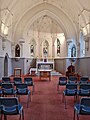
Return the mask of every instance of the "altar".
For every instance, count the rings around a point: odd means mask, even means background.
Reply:
[[[37,65],[37,70],[43,69],[44,70],[54,70],[54,62],[52,61],[45,62],[43,61],[38,61],[36,67]]]

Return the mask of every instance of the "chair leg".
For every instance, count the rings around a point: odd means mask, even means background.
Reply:
[[[33,89],[32,94],[33,94],[35,90],[34,86],[33,84]]]
[[[64,102],[64,92],[62,95],[62,102]]]
[[[30,100],[31,102],[31,94],[28,95],[27,103],[27,107],[28,109],[28,104]]]
[[[27,105],[27,109],[28,107],[29,100],[29,96],[28,94]]]
[[[7,116],[5,114],[4,116],[4,120],[7,120]]]
[[[59,85],[57,83],[57,90],[59,94]]]
[[[79,117],[77,113],[77,120],[79,120]]]
[[[64,99],[65,109],[67,109],[66,102],[66,97],[64,95]]]
[[[29,95],[29,100],[31,103],[31,92]]]
[[[22,108],[22,120],[24,120],[24,110]]]
[[[0,114],[0,120],[2,120],[2,114]]]
[[[73,120],[75,120],[75,108],[74,111],[74,115]]]
[[[21,113],[19,119],[20,120],[21,120]]]

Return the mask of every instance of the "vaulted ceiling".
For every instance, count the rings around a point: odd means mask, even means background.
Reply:
[[[17,40],[18,39],[24,35],[29,33],[30,29],[40,32],[44,32],[55,33],[55,32],[60,33],[64,33],[67,39],[69,38],[73,38],[78,39],[79,27],[83,27],[90,22],[90,0],[0,0],[0,17],[2,22],[8,27],[10,33],[11,31],[13,38],[13,40]]]

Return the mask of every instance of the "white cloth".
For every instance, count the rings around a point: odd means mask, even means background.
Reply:
[[[31,72],[34,71],[35,71],[35,74],[37,74],[37,68],[30,68],[30,74],[31,76]]]

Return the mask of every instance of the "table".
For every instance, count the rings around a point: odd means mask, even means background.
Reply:
[[[20,68],[14,68],[14,76],[16,76],[16,72],[19,71],[19,75],[21,78],[22,69]]]
[[[51,81],[51,71],[53,70],[49,70],[41,69],[42,70],[38,70],[40,74],[40,81],[41,79],[42,78],[49,78],[49,81]]]

